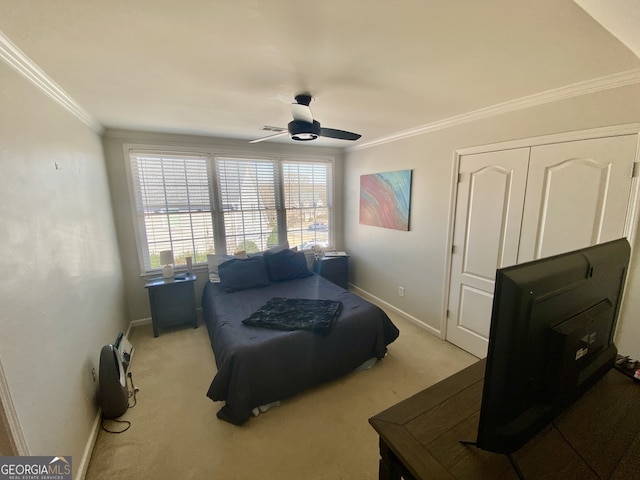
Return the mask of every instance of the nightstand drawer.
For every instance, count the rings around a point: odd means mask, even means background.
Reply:
[[[159,334],[159,327],[166,327],[186,323],[190,323],[197,329],[197,320],[194,283],[196,279],[195,275],[191,274],[183,278],[165,280],[161,279],[149,280],[145,286],[148,290],[152,319],[153,333],[156,338]]]
[[[188,299],[194,292],[192,283],[182,283],[180,284],[176,284],[161,286],[149,291],[154,297],[155,306],[159,309],[167,309],[176,306],[184,305],[186,299]]]

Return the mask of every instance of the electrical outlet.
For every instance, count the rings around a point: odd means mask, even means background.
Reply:
[[[398,293],[400,297],[404,297],[405,293],[405,290],[403,286],[399,286]]]
[[[97,377],[95,368],[92,368],[91,371],[92,378],[94,383],[97,381]]]

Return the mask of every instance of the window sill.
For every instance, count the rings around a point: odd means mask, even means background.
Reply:
[[[162,269],[155,270],[151,270],[146,272],[142,272],[140,275],[141,278],[145,278],[153,277],[162,276]],[[208,265],[206,264],[193,265],[192,271],[197,274],[200,273],[208,273]],[[174,274],[182,274],[187,273],[186,266],[180,266],[174,268]]]

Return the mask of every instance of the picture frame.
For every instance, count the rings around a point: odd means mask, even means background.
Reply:
[[[412,179],[412,170],[402,170],[397,171],[360,175],[360,191],[359,224],[408,231],[409,227]]]

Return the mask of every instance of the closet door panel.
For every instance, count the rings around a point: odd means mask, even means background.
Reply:
[[[532,147],[518,258],[518,263],[545,257],[612,240],[623,236],[631,187],[631,175],[637,140],[635,135],[622,136],[569,142]]]
[[[447,340],[480,357],[485,357],[487,348],[496,268],[517,263],[518,242],[526,184],[529,148],[462,156],[460,160],[458,189],[457,193],[447,323]]]

